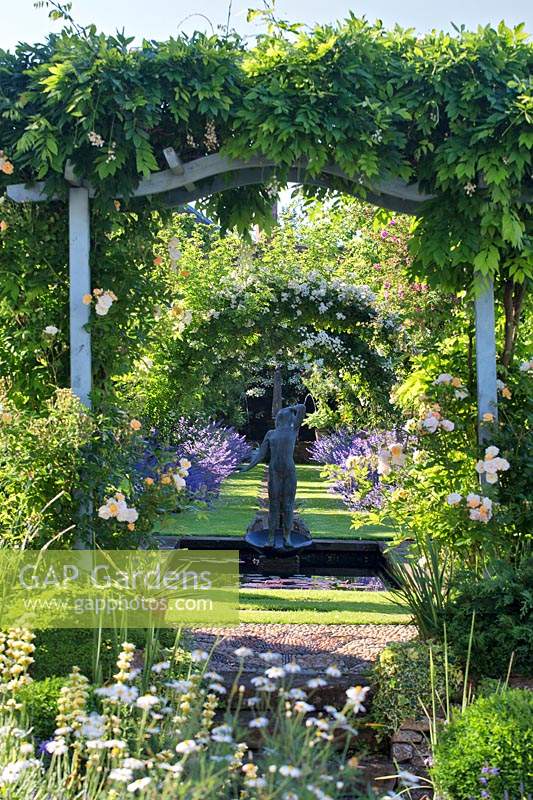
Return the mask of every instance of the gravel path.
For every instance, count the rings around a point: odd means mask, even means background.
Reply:
[[[227,628],[196,628],[190,631],[192,647],[209,651],[219,639],[211,663],[213,668],[220,671],[234,671],[239,663],[233,652],[238,647],[247,646],[257,653],[272,651],[282,654],[282,664],[295,659],[305,673],[320,674],[328,665],[335,664],[343,671],[352,674],[366,672],[379,653],[389,642],[410,640],[416,636],[416,626],[409,625],[363,624],[359,625],[281,624],[241,624],[237,627]],[[245,660],[245,671],[250,672],[264,669],[264,662],[255,655]]]

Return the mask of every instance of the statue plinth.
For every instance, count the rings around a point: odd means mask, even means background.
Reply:
[[[280,528],[276,530],[273,545],[271,537],[269,542],[268,512],[258,512],[254,520],[248,527],[245,537],[246,542],[261,552],[287,556],[294,555],[300,550],[313,544],[309,529],[298,515],[294,516],[292,529],[289,535],[287,546],[283,540],[283,530]]]

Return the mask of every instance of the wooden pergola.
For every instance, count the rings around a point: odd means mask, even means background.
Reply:
[[[68,162],[64,175],[68,188],[69,216],[70,329],[70,361],[72,390],[88,408],[92,386],[91,333],[86,329],[91,309],[81,299],[92,291],[90,268],[90,202],[95,193],[94,187],[78,179]],[[269,182],[280,168],[275,162],[256,156],[247,161],[229,159],[219,154],[211,154],[184,164],[172,147],[163,151],[169,168],[142,179],[132,194],[136,197],[160,195],[167,206],[179,206],[230,189]],[[349,176],[335,165],[325,167],[318,176],[310,176],[303,161],[292,166],[286,175],[288,182],[339,190],[340,182],[344,192],[360,196],[363,184],[367,201],[382,208],[411,215],[419,215],[423,203],[433,196],[421,192],[417,184],[410,184],[394,179],[375,180],[370,186],[363,180]],[[477,390],[478,421],[489,411],[497,417],[497,382],[494,295],[493,284],[488,279],[475,300]],[[44,182],[29,184],[12,184],[7,187],[7,197],[16,202],[47,202],[58,198],[46,194]]]

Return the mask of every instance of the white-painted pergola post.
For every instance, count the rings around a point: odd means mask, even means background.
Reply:
[[[91,293],[90,260],[90,213],[88,188],[69,188],[69,261],[70,283],[69,294],[70,316],[70,354],[71,386],[73,391],[87,407],[91,406],[92,373],[91,356],[91,335],[85,328],[90,316],[90,306],[83,303],[83,295]]]
[[[475,304],[476,354],[477,384],[478,427],[480,444],[486,439],[487,428],[482,425],[483,414],[492,413],[496,422],[498,413],[497,398],[496,345],[495,322],[494,293],[493,281],[487,280],[476,295]]]

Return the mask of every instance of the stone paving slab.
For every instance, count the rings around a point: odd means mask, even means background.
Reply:
[[[326,667],[335,664],[342,671],[353,675],[367,672],[383,648],[390,642],[410,640],[418,634],[414,625],[363,624],[359,625],[279,624],[254,624],[242,623],[236,627],[222,628],[194,628],[189,631],[191,649],[198,648],[210,651],[216,645],[211,662],[212,668],[219,671],[230,672],[237,669],[240,663],[233,651],[239,647],[248,647],[254,651],[254,656],[247,658],[244,663],[244,672],[256,672],[264,670],[265,664],[257,655],[269,651],[280,653],[282,657],[281,664],[296,660],[305,674],[321,674]]]

